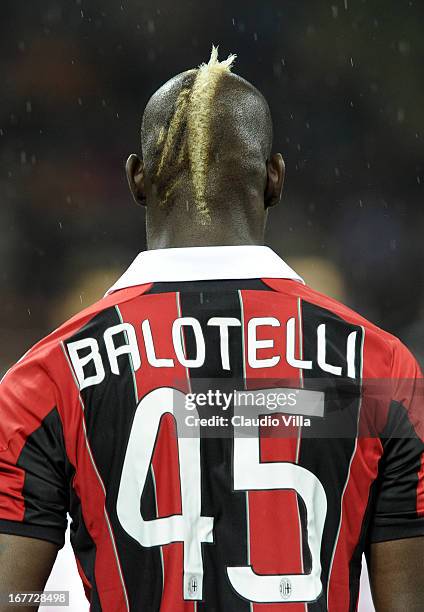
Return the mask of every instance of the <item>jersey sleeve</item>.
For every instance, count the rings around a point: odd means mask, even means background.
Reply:
[[[23,359],[7,373],[0,384],[0,533],[18,535],[48,540],[59,546],[63,546],[67,520],[68,498],[67,476],[69,468],[64,447],[63,431],[57,407],[57,388],[42,365],[37,358],[29,356]]]
[[[394,351],[392,370],[392,398],[384,431],[381,436],[383,447],[383,453],[379,466],[379,475],[375,485],[375,507],[370,532],[370,542],[378,542],[420,536],[424,536],[424,427],[423,376],[416,361],[406,347],[399,342]]]

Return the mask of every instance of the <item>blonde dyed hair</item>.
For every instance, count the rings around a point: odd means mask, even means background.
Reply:
[[[167,125],[160,128],[156,143],[157,162],[154,174],[161,206],[168,205],[183,176],[182,170],[188,166],[197,211],[201,223],[206,224],[210,221],[210,213],[207,195],[207,185],[209,158],[211,143],[211,128],[213,113],[213,104],[219,83],[223,75],[230,73],[236,57],[233,53],[221,63],[218,58],[218,47],[213,46],[209,62],[201,64],[197,70],[189,73],[185,81],[174,105],[173,113]]]

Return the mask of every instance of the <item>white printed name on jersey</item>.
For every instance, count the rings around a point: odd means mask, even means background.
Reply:
[[[296,358],[297,328],[295,317],[290,318],[285,324],[285,341],[278,347],[272,338],[263,339],[258,339],[257,329],[266,327],[281,328],[281,323],[276,317],[256,317],[248,320],[246,338],[248,366],[253,369],[271,368],[276,366],[283,357],[291,367],[309,371],[315,364],[324,372],[336,376],[342,376],[342,365],[327,363],[327,355],[326,323],[317,326],[317,350],[315,355],[306,355],[307,359]],[[201,368],[206,358],[206,345],[204,335],[199,321],[193,317],[179,317],[173,323],[170,334],[175,356],[165,355],[158,355],[149,319],[143,321],[141,327],[147,361],[150,366],[157,368],[171,368],[175,366],[175,360],[186,368]],[[105,368],[99,344],[95,338],[87,337],[67,344],[69,355],[81,390],[90,386],[99,384],[105,379]],[[111,372],[115,375],[120,375],[118,356],[130,355],[135,372],[143,366],[135,327],[129,323],[121,323],[107,329],[104,333],[104,343]],[[213,317],[207,322],[208,326],[218,328],[220,335],[220,357],[222,370],[230,370],[229,327],[241,327],[241,320],[230,317]],[[347,377],[356,378],[355,353],[358,331],[353,331],[346,337],[346,347],[345,362],[347,366]],[[184,345],[184,330],[191,328],[196,349],[192,358],[186,356]],[[274,355],[264,358],[261,354],[262,349],[273,349]],[[85,369],[90,364],[90,375],[86,374]]]

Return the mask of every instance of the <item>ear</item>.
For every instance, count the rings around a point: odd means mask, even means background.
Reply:
[[[130,190],[134,199],[137,204],[145,206],[146,204],[145,174],[143,161],[135,154],[131,154],[127,160],[125,168],[126,170],[126,174]]]
[[[267,162],[267,185],[266,183],[264,198],[265,208],[273,206],[279,203],[281,199],[285,174],[285,166],[282,154],[278,153],[273,155]]]

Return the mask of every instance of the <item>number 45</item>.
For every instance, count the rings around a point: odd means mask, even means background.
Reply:
[[[183,594],[185,599],[198,600],[203,599],[203,574],[202,543],[213,543],[214,517],[201,516],[201,486],[200,431],[194,429],[191,437],[178,437],[182,514],[145,521],[140,513],[140,501],[149,470],[162,416],[168,413],[174,416],[178,433],[180,426],[175,409],[176,401],[184,400],[184,393],[165,386],[152,391],[141,400],[137,408],[128,444],[122,472],[117,502],[117,516],[124,530],[144,547],[160,546],[175,542],[184,542],[184,556]],[[264,603],[290,601],[310,602],[316,600],[322,591],[320,553],[322,537],[327,509],[327,500],[323,486],[314,474],[298,465],[286,462],[272,463],[261,463],[259,433],[255,436],[247,437],[235,436],[233,461],[234,489],[239,491],[281,489],[292,489],[303,499],[307,514],[307,538],[312,561],[311,573],[307,574],[273,575],[257,575],[251,566],[226,567],[229,580],[235,591],[248,600]]]

